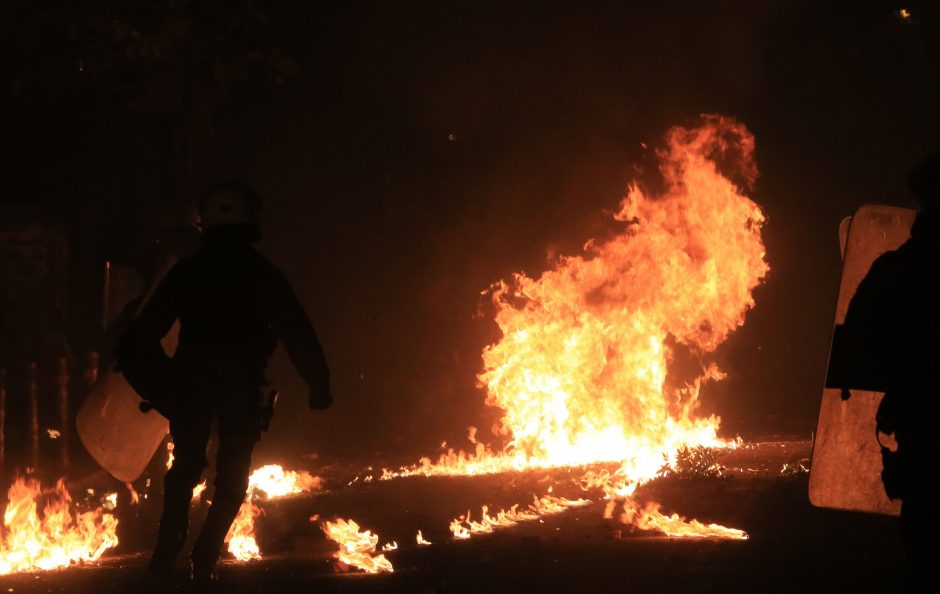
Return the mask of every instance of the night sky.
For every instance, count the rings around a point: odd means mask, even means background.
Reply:
[[[838,223],[864,203],[906,205],[906,175],[938,143],[937,13],[911,2],[911,19],[901,19],[892,3],[773,2],[383,3],[273,3],[252,38],[278,65],[229,75],[169,48],[129,67],[114,67],[111,55],[121,43],[89,43],[108,15],[88,19],[82,7],[52,19],[42,3],[4,3],[0,46],[5,120],[0,165],[5,183],[0,209],[29,206],[66,223],[71,241],[69,335],[75,353],[96,348],[101,263],[106,259],[140,266],[161,226],[184,223],[203,189],[219,179],[243,179],[254,185],[266,201],[263,251],[286,272],[311,315],[333,368],[336,407],[325,413],[305,412],[305,389],[281,352],[272,369],[285,398],[256,459],[285,451],[367,459],[433,453],[442,440],[462,446],[467,425],[487,428],[494,418],[475,383],[481,348],[499,336],[479,293],[516,270],[539,275],[551,254],[575,253],[586,240],[609,230],[609,217],[638,168],[654,165],[650,153],[670,126],[695,124],[701,112],[735,116],[755,134],[760,177],[752,195],[769,217],[764,234],[771,274],[755,294],[757,306],[717,356],[730,378],[704,390],[706,410],[722,415],[727,433],[809,435],[815,427],[839,274]],[[195,30],[226,36],[202,17]],[[225,51],[252,53],[235,40]],[[149,12],[139,22],[163,23]]]

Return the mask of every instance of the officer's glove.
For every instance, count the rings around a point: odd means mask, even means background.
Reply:
[[[328,382],[315,386],[311,386],[309,391],[308,404],[310,409],[319,410],[323,410],[329,408],[333,403],[333,399]]]

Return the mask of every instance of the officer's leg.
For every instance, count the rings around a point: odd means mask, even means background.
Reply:
[[[220,411],[218,422],[219,444],[212,502],[205,522],[192,552],[194,574],[200,571],[206,573],[211,571],[218,559],[226,536],[245,498],[248,484],[252,450],[258,438],[258,420],[255,412],[249,411],[233,414],[231,410]]]
[[[158,573],[171,571],[177,555],[185,544],[193,489],[198,483],[207,464],[205,453],[211,424],[211,417],[206,414],[199,414],[195,413],[178,422],[171,422],[171,432],[174,444],[174,460],[164,479],[164,504],[159,526],[157,542],[151,560],[151,570]]]
[[[934,506],[929,496],[925,497],[920,493],[903,501],[900,515],[901,531],[907,559],[906,576],[906,592],[921,592],[934,591],[936,586],[936,564],[937,554],[935,542],[936,524]]]

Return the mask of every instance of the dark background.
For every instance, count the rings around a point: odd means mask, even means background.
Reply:
[[[909,3],[910,19],[901,18],[894,3],[786,1],[767,2],[373,3],[130,1],[94,2],[0,1],[1,213],[26,210],[38,218],[63,220],[70,240],[67,333],[73,354],[100,348],[99,309],[103,260],[147,268],[151,243],[167,225],[190,222],[199,193],[219,178],[250,181],[266,199],[264,252],[287,273],[313,318],[333,368],[336,407],[325,413],[305,413],[305,388],[280,354],[273,370],[286,397],[258,458],[284,452],[362,459],[433,452],[443,439],[462,445],[466,425],[488,427],[493,417],[475,383],[482,347],[499,336],[490,316],[476,317],[486,286],[519,270],[538,275],[549,252],[573,253],[588,238],[602,232],[637,167],[652,164],[641,143],[655,147],[669,126],[695,124],[698,114],[715,112],[740,118],[756,136],[760,178],[752,196],[769,215],[764,234],[771,271],[745,324],[718,353],[730,379],[705,390],[706,410],[723,416],[726,433],[808,435],[814,429],[840,267],[837,234],[838,222],[863,203],[905,204],[906,173],[937,143],[937,14],[927,3]]]

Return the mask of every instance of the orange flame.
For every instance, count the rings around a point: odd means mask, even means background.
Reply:
[[[256,560],[261,558],[260,550],[254,534],[255,521],[263,512],[254,502],[258,500],[268,500],[285,497],[319,489],[323,480],[305,471],[295,471],[285,470],[281,465],[266,465],[253,471],[249,478],[249,486],[247,495],[225,539],[228,544],[228,549],[238,561]],[[194,499],[199,494],[194,492]]]
[[[666,148],[657,152],[665,189],[661,196],[649,196],[634,182],[613,217],[621,230],[608,239],[587,241],[582,255],[559,258],[554,267],[535,279],[522,273],[492,286],[491,293],[502,338],[483,351],[484,370],[478,378],[488,391],[486,403],[503,411],[496,432],[506,435],[508,446],[496,454],[477,442],[474,454],[450,450],[435,463],[424,457],[417,466],[383,472],[382,479],[419,474],[478,474],[536,467],[578,465],[607,461],[620,462],[618,493],[621,497],[656,475],[665,452],[671,459],[681,446],[733,447],[735,443],[717,438],[718,417],[697,418],[701,383],[725,377],[715,364],[704,364],[701,374],[686,385],[671,388],[666,381],[672,353],[670,339],[704,356],[714,351],[744,320],[745,313],[753,306],[752,292],[768,272],[760,231],[765,216],[735,183],[720,173],[716,162],[733,167],[745,185],[751,185],[758,174],[753,160],[754,138],[740,122],[719,116],[705,116],[699,128],[672,128],[666,135]]]
[[[469,510],[465,516],[461,516],[451,521],[449,528],[454,538],[459,539],[468,539],[475,534],[491,533],[497,528],[501,528],[514,526],[521,522],[536,520],[543,516],[557,514],[572,508],[585,505],[590,502],[584,499],[572,500],[551,495],[547,495],[541,498],[533,497],[533,503],[524,509],[520,510],[518,504],[506,509],[498,511],[495,515],[490,515],[487,505],[482,506],[479,522],[471,518]]]
[[[554,268],[533,279],[521,273],[494,286],[492,293],[503,338],[483,352],[485,370],[480,377],[488,392],[487,404],[502,408],[501,431],[510,436],[510,452],[540,464],[571,465],[622,459],[632,481],[650,480],[662,464],[662,452],[672,452],[684,445],[718,445],[718,418],[695,419],[700,382],[722,377],[715,366],[708,366],[693,384],[671,389],[665,383],[671,352],[669,337],[703,354],[713,352],[744,320],[745,312],[753,306],[752,291],[768,271],[760,231],[764,217],[759,207],[717,169],[716,159],[733,160],[747,184],[754,180],[753,137],[739,122],[710,115],[698,129],[673,128],[667,135],[667,148],[658,152],[666,191],[660,197],[649,197],[634,183],[613,218],[624,224],[621,231],[605,242],[588,241],[584,255],[561,258]]]
[[[168,441],[166,445],[167,452],[168,454],[167,458],[166,467],[168,470],[171,469],[174,461],[174,444],[172,441]]]
[[[239,561],[247,561],[261,559],[260,549],[254,534],[255,519],[262,515],[262,510],[251,501],[249,497],[241,506],[226,538],[229,552]]]
[[[71,497],[63,481],[59,480],[54,488],[43,492],[37,480],[18,478],[11,486],[8,492],[8,501],[3,518],[4,529],[0,532],[0,575],[20,572],[61,568],[82,562],[92,562],[98,560],[106,550],[117,545],[118,541],[116,534],[117,522],[116,518],[100,509],[82,513],[73,513]],[[38,512],[39,502],[43,497],[47,500],[40,517]]]
[[[273,499],[301,493],[319,489],[322,482],[321,477],[316,477],[305,471],[287,471],[280,465],[273,464],[261,467],[253,471],[249,478],[249,492],[264,494],[264,499]]]
[[[722,379],[726,374],[704,359],[741,325],[753,302],[752,292],[769,271],[760,232],[765,218],[760,208],[742,192],[757,179],[753,135],[735,119],[707,114],[698,128],[674,127],[666,135],[666,146],[657,152],[664,191],[654,197],[633,182],[613,217],[619,230],[605,240],[588,240],[581,255],[562,257],[537,279],[521,272],[489,289],[503,337],[483,350],[484,369],[478,378],[487,391],[486,403],[503,412],[494,432],[505,436],[507,444],[500,452],[488,449],[471,430],[472,454],[450,449],[435,462],[423,457],[417,465],[382,472],[381,480],[413,475],[470,475],[555,466],[573,466],[601,462],[619,462],[615,473],[586,474],[581,486],[601,489],[610,501],[630,497],[638,486],[655,477],[666,455],[672,464],[679,447],[736,447],[735,442],[718,438],[719,417],[697,417],[701,384]],[[681,345],[703,358],[702,372],[683,386],[666,382],[675,345]],[[741,182],[737,185],[719,171],[718,163]]]
[[[340,548],[333,555],[341,564],[358,568],[368,573],[393,572],[392,563],[381,553],[376,552],[379,536],[368,530],[360,531],[359,525],[351,519],[347,520],[340,518],[333,522],[328,521],[321,524],[321,528],[328,538],[339,544]]]
[[[204,479],[198,484],[194,487],[192,496],[192,500],[195,501],[199,499],[204,491],[207,489],[207,480]]]
[[[125,486],[128,492],[130,499],[130,505],[138,505],[140,501],[140,497],[139,494],[134,487],[131,482],[124,482]]]
[[[676,514],[667,517],[659,511],[660,505],[652,502],[641,508],[634,500],[627,500],[624,505],[624,511],[620,518],[623,523],[633,525],[642,530],[655,530],[672,537],[685,537],[716,538],[740,540],[745,540],[749,538],[745,531],[726,527],[716,524],[705,524],[694,519],[688,521]]]

